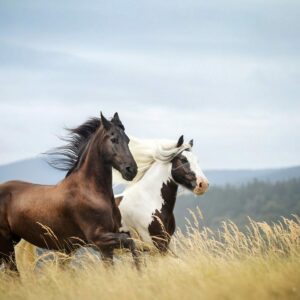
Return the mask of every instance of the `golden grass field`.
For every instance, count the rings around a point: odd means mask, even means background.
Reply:
[[[31,270],[32,266],[23,266],[22,274],[20,278],[4,272],[0,272],[0,299],[82,299],[86,300],[91,299],[205,299],[300,299],[300,218],[295,216],[270,226],[265,223],[260,223],[249,220],[249,227],[247,233],[243,233],[232,223],[228,222],[217,232],[200,227],[195,214],[194,219],[189,225],[188,235],[183,235],[179,231],[174,239],[174,251],[163,257],[157,254],[143,254],[144,265],[139,273],[133,268],[130,254],[119,255],[114,266],[106,269],[99,258],[87,253],[80,260],[69,257],[70,263],[62,265],[58,262],[59,258],[43,263],[42,267]]]

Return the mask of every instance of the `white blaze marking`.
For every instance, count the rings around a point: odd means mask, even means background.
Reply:
[[[190,151],[184,151],[183,150],[182,155],[186,157],[190,165],[191,170],[195,173],[197,178],[200,177],[207,180],[207,179],[200,167],[198,163],[198,160],[196,156]]]

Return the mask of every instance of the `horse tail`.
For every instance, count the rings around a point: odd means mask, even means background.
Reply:
[[[17,245],[15,248],[16,262],[18,269],[20,272],[21,276],[23,276],[33,271],[35,267],[37,258],[36,250],[36,246],[35,246],[24,240],[21,240]]]

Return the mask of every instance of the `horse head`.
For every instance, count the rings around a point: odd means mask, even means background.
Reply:
[[[193,146],[193,140],[189,141],[190,149],[187,149],[178,154],[171,162],[172,163],[171,174],[174,181],[189,190],[193,191],[193,193],[197,195],[201,195],[205,193],[208,189],[209,183],[206,177],[199,166],[197,158],[195,154],[191,150]],[[177,142],[177,147],[181,147],[185,143],[182,135]]]
[[[107,120],[101,113],[101,125],[104,132],[104,137],[99,146],[102,150],[106,161],[111,163],[112,167],[119,171],[124,179],[130,181],[136,176],[137,172],[137,165],[129,149],[129,138],[125,133],[125,129],[117,113],[116,113],[111,121]]]

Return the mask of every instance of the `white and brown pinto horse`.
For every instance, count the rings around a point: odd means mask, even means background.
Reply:
[[[122,225],[121,230],[130,232],[132,236],[138,235],[141,240],[147,244],[154,245],[159,251],[164,252],[168,249],[171,237],[175,231],[175,219],[173,214],[179,186],[191,191],[196,195],[202,195],[208,190],[209,184],[207,179],[201,170],[198,164],[197,158],[192,151],[193,141],[185,144],[182,135],[177,142],[158,140],[139,140],[131,137],[130,148],[132,153],[138,165],[138,174],[132,183],[125,190],[122,195],[116,196],[117,204],[121,212],[122,220]],[[114,183],[123,181],[119,176],[115,176],[117,172],[114,171]]]

